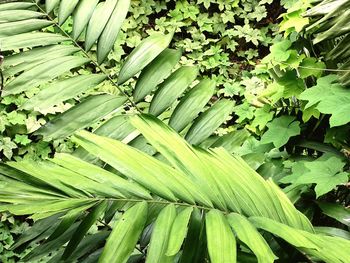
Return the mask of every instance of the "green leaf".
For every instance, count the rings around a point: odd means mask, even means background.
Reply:
[[[15,49],[25,48],[27,47],[46,46],[51,44],[55,44],[61,42],[69,40],[69,38],[56,34],[39,32],[35,32],[33,33],[29,33],[19,34],[19,35],[0,38],[1,46],[1,50],[3,51],[7,51]]]
[[[19,21],[4,23],[0,23],[0,38],[5,37],[10,37],[8,36],[14,37],[19,34],[24,33],[30,32],[32,31],[41,29],[53,24],[53,22],[51,21],[40,19],[26,19],[28,20]]]
[[[326,67],[325,63],[323,62],[318,62],[316,58],[310,57],[308,57],[304,59],[300,65],[299,69],[299,73],[301,78],[306,78],[310,76],[314,76],[318,78],[322,77],[323,71]]]
[[[310,88],[305,91],[300,95],[300,99],[308,101],[305,107],[310,107],[316,105],[316,109],[323,113],[332,115],[330,119],[330,127],[340,126],[346,124],[350,122],[350,116],[348,113],[350,110],[350,94],[348,90],[335,81],[339,78],[335,75],[329,75],[318,79],[316,86]]]
[[[278,118],[276,118],[271,122],[267,124],[268,129],[263,135],[261,139],[261,143],[265,144],[268,143],[273,143],[275,147],[279,148],[280,147],[286,144],[291,137],[301,134],[300,133],[299,121],[295,121],[295,118],[291,116],[282,116]]]
[[[309,171],[299,176],[295,182],[297,184],[316,184],[315,188],[316,196],[318,197],[327,193],[333,189],[338,185],[344,183],[348,182],[348,173],[341,172],[345,164],[337,157],[332,156],[326,160],[323,159],[304,163],[304,165]]]
[[[108,0],[104,2],[100,2],[97,6],[94,11],[87,27],[85,39],[85,49],[86,51],[90,50],[94,43],[97,41],[110,18],[115,6],[116,6],[118,0]]]
[[[292,43],[288,40],[283,40],[273,45],[270,49],[271,53],[270,55],[273,59],[274,61],[278,62],[282,62],[286,61],[289,57],[290,55],[290,51],[288,50],[291,46]]]
[[[16,149],[17,147],[17,146],[13,141],[12,143],[11,138],[7,137],[0,137],[0,151],[2,151],[5,156],[6,157],[10,160],[13,154],[13,149]]]
[[[235,213],[232,213],[227,216],[227,219],[234,232],[236,233],[238,239],[245,243],[253,252],[257,258],[259,263],[266,262],[266,263],[270,262],[274,262],[278,257],[276,257],[265,240],[257,230],[246,218],[239,214]]]
[[[159,115],[169,107],[170,107],[177,98],[182,95],[187,88],[195,79],[198,73],[198,69],[196,67],[188,66],[183,66],[177,70],[168,78],[162,83],[152,99],[149,110],[149,113],[155,116]]]
[[[36,130],[36,134],[44,136],[47,139],[54,139],[63,138],[70,135],[77,130],[81,129],[90,125],[115,110],[122,105],[123,105],[127,98],[123,97],[115,96],[106,94],[102,94],[89,97],[81,103],[76,106],[71,108],[67,111],[60,115],[59,115],[46,124],[37,131]]]
[[[350,226],[350,209],[345,207],[342,205],[335,204],[331,203],[319,202],[318,204],[321,209],[323,213],[331,217],[344,224],[348,226]]]
[[[62,259],[67,260],[77,247],[84,236],[88,231],[91,227],[96,222],[107,207],[107,201],[104,201],[99,204],[95,206],[91,212],[85,217],[78,227],[74,233],[67,246],[62,256]]]
[[[35,5],[34,3],[24,2],[10,2],[6,3],[1,3],[0,7],[0,11],[7,10],[27,9]]]
[[[142,41],[131,53],[127,58],[123,65],[120,71],[118,79],[118,84],[122,84],[134,76],[144,68],[151,62],[170,44],[173,35],[174,34],[170,33],[166,35],[160,34],[155,34],[150,36]]]
[[[255,225],[255,226],[271,233],[285,240],[289,243],[296,247],[300,250],[308,254],[308,255],[312,255],[320,259],[325,262],[339,262],[343,261],[342,258],[347,258],[347,252],[350,247],[350,241],[340,238],[314,234],[314,233],[292,228],[288,226],[270,219],[261,217],[252,217],[248,219]]]
[[[161,53],[147,66],[143,69],[137,81],[133,94],[134,100],[137,102],[143,99],[147,95],[151,93],[151,91],[155,89],[157,85],[161,83],[166,77],[168,77],[171,72],[180,59],[182,52],[181,50],[166,49]]]
[[[191,144],[197,145],[210,136],[222,123],[226,121],[233,110],[234,104],[231,100],[223,99],[218,101],[211,107],[204,112],[196,119],[187,133],[185,139]]]
[[[188,225],[193,209],[192,207],[188,207],[179,213],[176,217],[173,224],[170,234],[169,242],[166,254],[168,256],[173,256],[177,254],[180,250],[182,244],[185,238],[187,233]]]
[[[147,202],[141,202],[128,209],[125,213],[121,218],[117,220],[109,237],[101,255],[98,262],[103,263],[126,263],[130,255],[133,251],[135,246],[144,227],[147,219]]]
[[[49,13],[57,6],[60,1],[61,0],[46,0],[45,2],[46,12]]]
[[[78,5],[75,10],[73,14],[73,24],[72,35],[73,39],[78,39],[81,34],[88,23],[99,1],[100,0],[81,0],[83,1],[79,1]]]
[[[73,12],[79,1],[80,0],[60,0],[59,10],[58,13],[58,17],[59,25],[62,25]]]
[[[180,101],[174,110],[169,121],[169,125],[177,131],[181,131],[195,118],[208,102],[213,94],[216,85],[215,81],[210,80],[208,79],[203,80],[190,90],[186,94]]]
[[[190,220],[189,224],[188,231],[183,247],[180,263],[195,262],[204,262],[206,254],[206,247],[205,224],[205,220],[203,220],[203,216],[201,212],[198,208],[194,208]]]
[[[28,110],[32,109],[40,111],[46,109],[63,101],[73,98],[78,95],[91,88],[96,86],[102,82],[107,76],[100,74],[94,74],[92,75],[81,75],[73,77],[63,80],[59,80],[54,82],[24,103],[21,108]]]
[[[284,15],[283,16],[283,20],[280,24],[280,31],[286,31],[287,29],[294,28],[296,32],[301,32],[304,27],[309,24],[309,18],[305,17],[302,15],[303,11],[304,10],[300,9],[293,12],[290,12]]]
[[[12,94],[17,94],[21,92],[26,91],[47,82],[68,71],[72,69],[80,66],[90,61],[90,59],[74,56],[65,56],[52,60],[46,61],[23,73],[7,84],[4,89],[2,94],[5,96]],[[33,78],[33,76],[40,76],[40,78]]]
[[[23,20],[32,19],[45,16],[42,13],[29,10],[23,10],[25,9],[19,10],[13,10],[10,8],[6,9],[8,10],[3,10],[1,7],[0,12],[0,23],[5,23],[19,21]],[[2,6],[4,5],[3,3]]]
[[[112,50],[123,22],[128,12],[130,4],[130,0],[118,0],[116,6],[115,6],[110,18],[103,30],[100,36],[98,41],[97,52],[97,60],[100,65],[106,58],[109,52]]]
[[[169,242],[170,235],[173,223],[176,216],[176,210],[174,205],[169,205],[163,208],[156,220],[152,233],[152,235],[146,259],[146,263],[167,263],[173,262],[173,257],[167,256],[166,254]]]
[[[32,141],[27,137],[29,136],[25,135],[16,134],[14,141],[17,143],[18,143],[25,146],[26,145],[27,145]]]
[[[206,215],[206,223],[207,243],[210,259],[212,263],[221,263],[225,262],[230,263],[236,263],[236,241],[233,233],[226,219],[222,213],[217,210],[210,210]]]

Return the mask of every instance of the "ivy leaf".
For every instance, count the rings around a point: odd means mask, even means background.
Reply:
[[[239,117],[236,122],[239,123],[240,123],[247,119],[247,120],[251,120],[254,116],[254,107],[253,107],[248,103],[244,103],[240,105],[234,107],[235,114],[239,116]]]
[[[280,24],[280,31],[285,31],[290,28],[295,28],[296,33],[297,32],[300,32],[304,27],[305,26],[309,24],[309,19],[302,16],[303,10],[298,10],[287,14],[283,16],[283,20]]]
[[[273,145],[277,148],[278,148],[286,144],[291,137],[295,136],[300,134],[300,129],[299,125],[300,123],[299,121],[295,121],[295,118],[291,116],[283,116],[273,120],[273,121],[267,124],[268,130],[264,134],[261,139],[261,143],[265,144],[269,143],[273,143]]]
[[[257,108],[254,114],[255,117],[251,125],[253,127],[257,127],[261,130],[263,130],[268,122],[272,120],[274,115],[274,113],[273,112],[269,112],[269,107],[266,107],[269,105],[266,105],[262,108]]]
[[[328,75],[326,76],[318,79],[317,82],[316,86],[310,88],[304,91],[299,97],[300,99],[308,101],[308,102],[305,106],[305,108],[308,108],[316,104],[322,100],[326,100],[328,97],[332,87],[336,86],[334,85],[340,85],[337,83],[335,83],[338,78],[336,75]]]
[[[291,52],[292,51],[288,50],[291,46],[291,41],[287,40],[283,40],[275,44],[270,48],[272,59],[276,61],[277,62],[283,62],[287,61],[290,56]]]
[[[300,99],[308,101],[306,108],[310,107],[316,104],[316,109],[322,113],[327,114],[331,114],[330,123],[330,127],[340,126],[346,124],[350,121],[350,94],[348,90],[338,83],[334,83],[338,77],[334,75],[330,75],[319,79],[318,78],[317,85],[305,91],[300,95]]]
[[[308,57],[303,60],[300,65],[299,72],[301,78],[306,78],[310,76],[314,76],[318,78],[320,78],[323,72],[323,68],[324,70],[326,67],[325,63],[321,62],[317,62],[317,60],[316,58]]]
[[[27,135],[22,135],[16,134],[14,141],[17,143],[18,143],[25,146],[26,145],[28,145],[31,141],[28,137]]]
[[[6,158],[7,157],[9,159],[13,156],[12,150],[17,148],[17,146],[14,142],[13,143],[9,137],[4,137],[0,138],[0,151],[2,151]]]
[[[10,112],[7,116],[9,124],[10,123],[14,125],[18,124],[22,125],[20,124],[25,124],[26,119],[26,115],[22,113],[19,113],[15,111]]]
[[[299,96],[299,94],[303,92],[305,88],[303,81],[303,80],[298,77],[295,71],[287,71],[284,75],[284,76],[277,80],[278,84],[282,85],[283,87],[283,97],[285,98],[289,98],[293,96]]]
[[[348,173],[344,172],[341,172],[345,164],[337,157],[332,156],[326,160],[320,158],[312,162],[308,162],[304,163],[305,166],[309,171],[298,177],[295,183],[298,184],[316,184],[315,190],[317,198],[327,193],[336,187],[337,185],[345,183],[348,181]]]

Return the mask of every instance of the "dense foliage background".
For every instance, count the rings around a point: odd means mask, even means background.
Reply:
[[[3,13],[4,21],[0,20],[0,48],[5,56],[3,72],[6,81],[0,101],[0,157],[2,161],[40,160],[52,157],[57,153],[71,153],[93,163],[102,164],[78,146],[83,143],[70,135],[81,127],[98,134],[122,140],[117,130],[112,134],[107,134],[121,113],[124,117],[139,112],[156,112],[151,102],[156,95],[150,93],[136,101],[122,101],[119,109],[107,110],[105,114],[70,131],[63,130],[59,137],[50,127],[59,127],[60,114],[85,103],[94,96],[115,95],[135,96],[135,87],[139,78],[134,74],[127,81],[116,85],[129,55],[136,48],[149,36],[175,31],[169,46],[182,52],[177,63],[176,58],[173,71],[186,67],[183,74],[190,77],[182,85],[192,87],[200,81],[212,79],[216,84],[208,102],[199,107],[198,112],[210,112],[211,116],[201,113],[194,123],[177,131],[189,142],[204,149],[221,145],[229,152],[240,156],[265,179],[270,179],[280,186],[291,201],[313,224],[317,233],[349,239],[350,213],[348,208],[350,201],[349,178],[350,135],[349,50],[349,1],[325,1],[318,4],[305,1],[226,1],[222,0],[142,1],[133,0],[130,6],[128,14],[112,50],[102,64],[98,55],[98,44],[87,51],[78,54],[90,56],[91,61],[72,68],[57,76],[59,81],[82,75],[99,74],[108,74],[108,79],[97,79],[80,92],[58,96],[46,101],[44,90],[49,88],[52,82],[45,82],[27,87],[20,92],[6,92],[13,81],[26,71],[38,65],[33,61],[25,61],[29,66],[14,63],[16,56],[31,48],[2,48],[1,44],[11,36],[1,24],[12,23]],[[0,253],[2,262],[16,262],[27,255],[26,262],[31,258],[40,262],[56,261],[63,252],[61,245],[43,252],[44,237],[33,236],[25,240],[28,229],[33,229],[33,220],[3,212],[1,217],[0,230],[1,242]],[[270,246],[281,262],[314,262],[315,258],[307,256],[280,239],[272,239],[271,234],[265,234]],[[74,32],[74,15],[67,18],[64,23],[42,26],[41,31],[48,33]],[[159,148],[152,143],[153,147],[140,137],[137,141],[132,141],[131,145],[161,160]],[[96,219],[86,231],[88,236],[96,235],[104,240],[105,223]],[[176,102],[156,113],[166,124],[177,109]],[[142,239],[141,254],[135,257],[135,262],[142,262],[149,240],[149,236]],[[216,119],[206,133],[201,119]],[[84,46],[86,36],[82,33],[73,43],[77,46]],[[57,6],[48,13],[53,18],[59,15],[60,10]],[[45,1],[38,1],[37,7],[45,9]],[[106,170],[116,172],[108,161],[102,160],[108,164]],[[25,246],[13,246],[18,238]],[[4,4],[0,4],[0,13],[7,12]],[[60,59],[59,54],[48,58],[53,61]],[[243,246],[242,253],[248,253],[248,249]],[[326,3],[329,12],[324,12]]]

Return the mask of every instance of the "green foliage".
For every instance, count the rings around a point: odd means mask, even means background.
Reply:
[[[261,139],[261,143],[273,143],[275,147],[279,148],[287,143],[290,138],[292,137],[300,134],[300,131],[299,122],[294,119],[293,117],[289,116],[281,116],[283,117],[276,118],[272,121],[266,125],[268,129],[264,134]]]
[[[75,135],[75,140],[91,153],[98,156],[115,169],[113,173],[66,154],[41,162],[25,161],[9,163],[1,168],[2,182],[11,182],[16,185],[1,193],[2,204],[0,209],[19,215],[31,213],[33,218],[46,218],[38,222],[47,224],[48,232],[56,231],[65,222],[66,225],[61,235],[53,237],[29,253],[23,260],[29,260],[53,253],[56,260],[66,257],[69,250],[70,258],[79,259],[90,255],[94,251],[86,250],[82,253],[79,248],[97,246],[102,248],[101,262],[125,262],[130,255],[134,253],[132,248],[136,245],[142,254],[144,249],[136,243],[146,225],[152,223],[152,233],[147,245],[146,261],[155,262],[171,262],[175,254],[169,254],[173,246],[171,235],[174,229],[184,229],[188,225],[189,215],[199,208],[204,215],[206,235],[198,237],[207,243],[209,257],[212,262],[236,262],[236,258],[240,261],[240,254],[245,246],[239,246],[235,249],[236,239],[234,232],[238,233],[237,238],[247,244],[258,255],[263,251],[269,251],[268,240],[262,237],[257,228],[263,229],[283,239],[307,255],[327,261],[341,262],[350,245],[348,240],[316,234],[309,220],[296,209],[284,193],[270,180],[265,180],[251,168],[239,157],[234,157],[223,149],[218,148],[207,151],[194,148],[169,127],[149,114],[131,117],[131,122],[168,162],[163,162],[119,141],[82,131]],[[75,210],[81,212],[94,206],[88,213],[77,216],[70,220],[52,225],[48,222]],[[94,234],[86,234],[92,223],[101,221],[106,228]],[[110,208],[115,213],[112,234],[108,229],[107,215]],[[97,235],[101,235],[106,230],[110,236],[105,246],[96,242]],[[134,187],[142,188],[153,195],[140,196],[140,191],[132,192]],[[257,237],[257,242],[250,242],[245,238],[250,231]],[[28,195],[31,199],[25,200],[17,194],[21,192]],[[43,173],[49,169],[51,175],[48,179]],[[269,263],[275,258],[274,254],[270,251]],[[104,182],[99,181],[103,172],[111,176],[103,176]],[[177,242],[181,243],[185,240],[181,238]],[[41,226],[41,231],[45,231],[45,227]],[[101,171],[96,174],[93,170]]]
[[[60,262],[62,258],[72,262],[234,262],[273,262],[278,257],[281,262],[321,261],[343,263],[349,249],[348,213],[349,191],[350,121],[349,117],[348,74],[327,75],[328,68],[347,67],[348,41],[346,1],[330,3],[330,14],[325,16],[323,2],[306,12],[311,4],[298,1],[223,1],[219,0],[145,1],[90,1],[46,0],[44,5],[24,2],[0,4],[0,45],[5,54],[4,69],[5,82],[0,103],[0,155],[3,160],[16,160],[0,166],[1,211],[9,211],[32,225],[20,237],[5,225],[6,249],[5,260],[20,259],[27,262]],[[289,10],[282,16],[279,35],[274,24],[283,7]],[[135,113],[152,113],[130,118]],[[308,39],[315,36],[314,45]]]
[[[316,184],[315,191],[317,197],[321,196],[329,192],[333,189],[338,185],[348,182],[349,178],[349,174],[346,172],[342,172],[345,165],[345,163],[338,158],[334,156],[327,156],[325,155],[311,162],[297,162],[293,165],[292,169],[293,173],[291,175],[287,176],[280,180],[281,182],[286,183],[290,183],[294,186],[305,184]]]

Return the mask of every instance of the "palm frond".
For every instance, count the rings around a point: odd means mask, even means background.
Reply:
[[[73,138],[90,153],[95,155],[115,169],[115,174],[67,154],[58,154],[55,158],[40,162],[29,161],[11,162],[0,168],[2,190],[0,194],[1,205],[0,210],[19,215],[30,215],[36,219],[40,219],[33,227],[39,224],[43,226],[40,234],[26,234],[18,241],[24,246],[41,235],[42,244],[28,255],[25,260],[32,260],[50,252],[57,253],[52,262],[73,258],[82,262],[89,257],[100,258],[98,262],[127,262],[130,256],[146,258],[146,262],[173,262],[175,257],[182,261],[197,257],[208,258],[212,262],[236,262],[255,254],[259,262],[273,262],[276,258],[274,251],[264,233],[269,232],[278,239],[283,239],[309,258],[313,258],[329,262],[346,262],[347,258],[346,251],[350,250],[350,241],[341,238],[316,234],[309,220],[297,210],[283,192],[271,181],[266,181],[252,169],[239,157],[233,156],[221,148],[216,148],[207,151],[193,147],[168,126],[150,115],[133,116],[131,122],[167,161],[163,162],[122,142],[83,131],[78,132]],[[93,223],[99,223],[104,230],[100,234],[101,239],[107,238],[106,244],[93,242],[94,234],[86,234]],[[207,248],[208,253],[192,254],[202,250],[189,252],[188,249],[197,246]],[[60,222],[51,226],[46,222],[58,217]],[[81,253],[80,249],[85,246],[92,248]],[[114,218],[110,221],[110,215],[114,213]]]
[[[350,48],[349,44],[350,36],[350,0],[335,0],[331,1],[325,0],[319,3],[307,11],[304,15],[313,18],[306,31],[312,37],[313,43],[321,46],[321,50],[325,50],[325,58],[333,63],[331,64],[340,64],[339,69],[345,71],[340,74],[340,78],[344,85],[350,85],[350,54],[349,52]]]
[[[101,65],[113,47],[130,4],[128,0],[108,0],[104,1],[86,0],[81,1],[47,0],[44,7],[36,1],[0,4],[0,49],[7,54],[3,63],[5,80],[2,96],[22,94],[39,87],[40,91],[30,98],[21,106],[20,110],[37,111],[41,112],[60,103],[76,98],[76,105],[61,114],[58,114],[51,120],[34,133],[43,136],[46,141],[65,138],[77,130],[88,127],[107,116],[121,112],[125,106],[131,106],[141,112],[148,112],[166,121],[170,117],[170,125],[181,132],[197,118],[187,134],[184,130],[183,135],[197,145],[212,134],[228,117],[233,109],[231,102],[220,102],[201,116],[201,120],[196,117],[204,110],[214,91],[215,83],[208,80],[202,80],[192,89],[199,73],[196,67],[178,66],[182,52],[168,48],[173,34],[154,34],[145,39],[132,51],[123,64],[117,80]],[[84,94],[104,83],[108,83],[120,90],[119,95],[97,94],[84,98]],[[133,96],[127,94],[121,84],[141,73],[132,91]],[[97,73],[81,73],[80,68],[91,65],[97,68]],[[67,19],[71,19],[73,24],[72,32],[65,32],[62,26]],[[155,95],[150,103],[141,101],[148,95]],[[144,139],[138,138],[133,143],[144,147]],[[111,122],[97,131],[105,130],[104,135],[108,135],[105,127],[112,127]],[[96,59],[93,51],[88,51],[96,45]],[[108,131],[113,134],[118,125]],[[85,50],[79,44],[84,42]],[[116,125],[117,120],[110,121]]]

